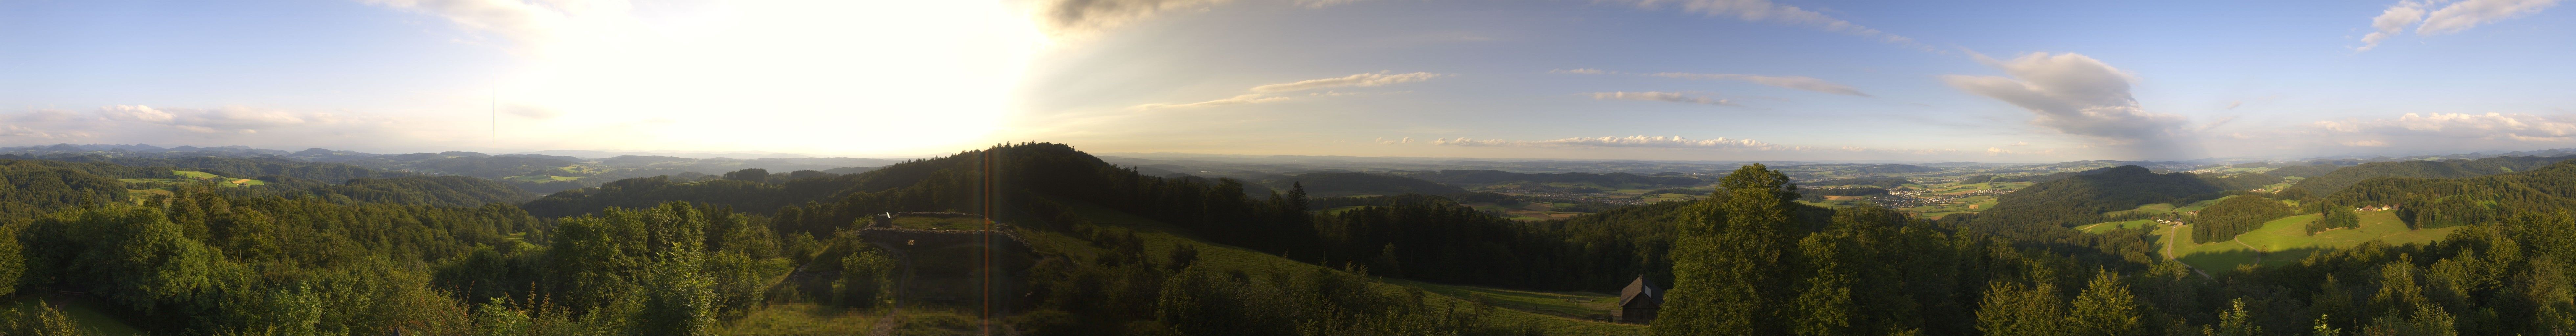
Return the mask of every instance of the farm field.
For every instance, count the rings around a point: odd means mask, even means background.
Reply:
[[[171,178],[128,178],[119,180],[126,183],[163,183],[180,184],[202,182],[210,182],[229,187],[265,185],[265,181],[249,179],[238,179],[228,178],[209,173],[196,171],[178,171],[174,170]]]
[[[2188,240],[2191,227],[2185,226],[2159,231],[2157,244],[2167,244],[2166,239],[2178,239],[2171,242],[2172,253],[2182,262],[2205,271],[2233,270],[2237,265],[2257,264],[2264,265],[2282,265],[2292,263],[2317,250],[2353,246],[2375,239],[2394,245],[2429,243],[2443,238],[2459,228],[2410,229],[2390,211],[2360,213],[2361,228],[2329,230],[2312,236],[2305,234],[2305,224],[2318,218],[2315,214],[2291,216],[2267,222],[2261,228],[2230,240],[2196,244]]]
[[[2146,227],[2153,227],[2160,224],[2155,223],[2152,219],[2135,220],[2114,222],[2107,222],[2081,226],[2074,229],[2085,232],[2098,234],[2121,229],[2132,229]]]

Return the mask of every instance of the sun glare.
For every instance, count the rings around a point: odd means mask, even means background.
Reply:
[[[658,8],[648,7],[593,9],[617,14],[572,16],[528,52],[541,61],[498,90],[497,105],[560,117],[502,126],[505,137],[611,147],[690,149],[709,148],[757,148],[818,154],[921,154],[985,144],[1013,104],[1012,94],[1030,57],[1047,42],[1031,22],[1002,3],[973,1],[863,2],[736,3],[697,8]],[[588,129],[602,137],[631,134],[642,138],[630,143],[589,143],[585,134],[545,134],[549,129]]]

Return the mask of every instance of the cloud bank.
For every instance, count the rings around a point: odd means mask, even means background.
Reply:
[[[2194,159],[2206,154],[2205,149],[2190,136],[2194,131],[2183,116],[2145,111],[2130,93],[2131,77],[2119,70],[2092,58],[2078,54],[2031,53],[2009,61],[1984,60],[2006,73],[2010,77],[1950,75],[1941,78],[1950,85],[1967,92],[1995,99],[2027,109],[2035,115],[2032,124],[2101,141],[2106,147],[2126,151],[2122,155],[2142,159]]]
[[[2397,139],[2412,143],[2438,142],[2451,145],[2459,140],[2503,140],[2523,142],[2561,142],[2576,141],[2576,115],[2545,115],[2490,113],[2480,114],[2454,113],[2440,113],[2426,114],[2408,113],[2394,119],[2322,121],[2310,125],[2332,134],[2370,138],[2358,140],[2385,145],[2384,139]]]
[[[1655,101],[1730,106],[1741,106],[1725,100],[1674,92],[1600,92],[1588,93],[1591,97],[1597,100],[1624,100]]]
[[[1737,74],[1713,74],[1697,73],[1663,72],[1648,75],[1650,76],[1683,79],[1714,80],[1740,80],[1763,85],[1819,92],[1866,97],[1872,97],[1852,87],[1814,78],[1798,76],[1768,76]]]
[[[306,112],[236,106],[208,108],[178,108],[141,105],[109,105],[85,110],[39,109],[0,113],[0,145],[31,145],[61,143],[132,143],[264,146],[278,148],[303,148],[321,146],[340,148],[437,147],[485,140],[483,128],[475,128],[470,136],[459,136],[442,121],[400,121],[374,117],[324,112]]]
[[[1385,70],[1377,73],[1361,73],[1343,77],[1307,80],[1288,83],[1262,85],[1251,88],[1252,92],[1271,93],[1345,87],[1370,87],[1411,82],[1418,82],[1444,76],[1444,74],[1417,72],[1398,74],[1387,74]]]
[[[1832,32],[1878,39],[1885,42],[1909,45],[1919,45],[1909,38],[1884,32],[1820,13],[1795,6],[1779,4],[1766,0],[1632,0],[1640,8],[1657,9],[1668,3],[1672,3],[1682,11],[1714,17],[1729,17],[1750,22],[1775,23],[1803,26]]]
[[[1432,141],[1433,145],[1496,147],[1612,147],[1667,148],[1730,149],[1743,150],[1793,150],[1798,148],[1774,145],[1749,139],[1739,139],[1731,140],[1723,137],[1710,140],[1692,140],[1677,136],[1651,136],[1635,135],[1631,136],[1577,137],[1552,140],[1533,141],[1498,140],[1498,139],[1443,138]]]
[[[1289,100],[1289,97],[1279,97],[1265,96],[1261,94],[1245,94],[1234,97],[1193,103],[1171,104],[1154,103],[1138,105],[1135,109],[1146,110],[1174,108],[1194,108],[1218,106],[1267,103]]]
[[[1373,87],[1404,83],[1425,81],[1449,75],[1440,73],[1419,72],[1391,74],[1387,70],[1373,73],[1362,73],[1341,77],[1305,80],[1293,82],[1261,85],[1250,88],[1251,93],[1228,98],[1191,103],[1153,103],[1137,105],[1132,109],[1143,110],[1178,108],[1189,108],[1266,103],[1290,100],[1291,98],[1274,95],[1281,93],[1322,89],[1350,87]],[[1308,96],[1335,96],[1358,95],[1363,93],[1336,92],[1313,93]]]
[[[1873,97],[1850,86],[1815,78],[1799,76],[1771,76],[1739,74],[1668,72],[1642,73],[1636,75],[1691,80],[1736,80],[1769,86],[1818,92],[1865,97]],[[1577,68],[1575,69],[1555,69],[1548,72],[1560,74],[1630,74],[1624,72],[1587,68]]]

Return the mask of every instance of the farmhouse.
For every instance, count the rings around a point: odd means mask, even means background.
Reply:
[[[1663,289],[1654,286],[1641,274],[1632,283],[1622,290],[1618,303],[1610,312],[1613,320],[1617,322],[1628,323],[1647,324],[1656,318],[1656,314],[1662,301]]]

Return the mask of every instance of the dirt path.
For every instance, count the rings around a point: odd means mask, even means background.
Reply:
[[[2261,262],[2264,252],[2258,248],[2242,242],[2241,239],[2232,239],[2231,241],[2246,247],[2254,253],[2253,263],[2259,265]]]

